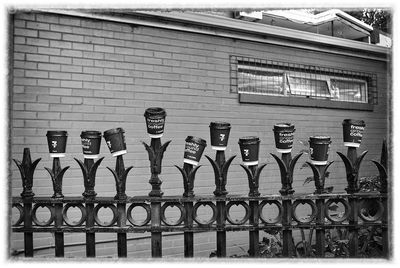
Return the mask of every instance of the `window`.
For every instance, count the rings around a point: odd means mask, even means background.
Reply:
[[[271,104],[286,104],[295,105],[299,103],[303,106],[307,106],[307,101],[301,99],[309,99],[308,103],[312,106],[317,106],[331,108],[346,108],[355,109],[365,107],[371,108],[373,104],[377,104],[376,93],[376,76],[366,73],[356,72],[323,67],[319,66],[313,66],[249,58],[234,56],[231,57],[231,85],[232,91],[241,94],[271,96]],[[291,101],[279,100],[281,98],[288,98],[292,99]],[[259,100],[267,99],[259,96]],[[351,103],[357,103],[352,108]],[[368,105],[370,106],[362,106],[362,104]],[[320,99],[322,102],[315,101]]]

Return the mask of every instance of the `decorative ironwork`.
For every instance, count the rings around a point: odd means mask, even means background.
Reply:
[[[216,205],[212,202],[208,201],[204,201],[202,202],[198,202],[194,205],[193,210],[193,220],[201,226],[208,226],[215,222],[217,217],[217,209]],[[197,212],[200,206],[206,206],[210,207],[212,211],[212,215],[209,220],[205,222],[200,220],[198,217]]]
[[[226,231],[249,231],[249,256],[257,257],[259,253],[259,231],[266,230],[282,231],[282,256],[291,257],[300,246],[307,250],[304,256],[313,256],[311,249],[311,239],[316,245],[315,256],[324,257],[325,247],[325,231],[337,227],[345,228],[350,234],[351,238],[348,244],[350,257],[358,257],[358,230],[362,227],[382,228],[382,245],[388,253],[387,188],[387,148],[384,142],[381,162],[373,161],[379,171],[382,182],[380,193],[358,193],[358,174],[361,163],[367,151],[358,156],[355,148],[349,147],[347,157],[338,152],[345,164],[348,184],[347,193],[325,195],[325,180],[327,169],[334,161],[318,166],[307,162],[313,171],[316,189],[315,194],[307,195],[295,195],[292,188],[294,168],[302,153],[297,154],[292,160],[291,153],[284,152],[281,157],[271,154],[277,162],[280,169],[282,188],[279,195],[260,196],[259,187],[260,174],[267,164],[258,165],[258,146],[257,150],[257,161],[248,161],[241,165],[247,174],[250,191],[247,196],[228,195],[226,189],[228,170],[235,156],[231,156],[226,162],[224,151],[217,151],[215,160],[206,156],[213,167],[216,187],[213,196],[195,196],[193,191],[196,172],[200,167],[185,162],[182,168],[176,166],[182,174],[184,185],[184,195],[164,197],[161,188],[162,181],[159,177],[164,152],[171,141],[161,144],[161,139],[152,137],[150,146],[143,142],[149,155],[152,191],[145,197],[128,197],[125,192],[127,176],[133,165],[125,169],[122,155],[117,155],[115,170],[108,167],[116,180],[116,197],[93,198],[97,195],[94,190],[96,171],[104,158],[97,160],[87,159],[83,162],[75,158],[82,171],[85,189],[84,196],[63,198],[62,189],[62,181],[64,174],[69,167],[61,168],[59,157],[53,157],[53,169],[45,168],[52,177],[54,194],[52,197],[33,197],[32,188],[34,171],[40,159],[31,162],[29,149],[25,147],[22,163],[14,159],[20,171],[24,189],[20,197],[13,197],[12,205],[20,214],[11,229],[15,232],[24,232],[25,256],[33,257],[33,232],[54,232],[55,257],[64,257],[64,232],[86,232],[87,257],[95,257],[95,232],[117,233],[118,257],[127,257],[127,233],[136,233],[151,232],[151,245],[152,257],[162,257],[162,232],[184,232],[185,257],[193,257],[193,233],[215,231],[217,235],[217,257],[226,256]],[[179,214],[177,220],[172,222],[166,218],[167,207],[177,207]],[[212,211],[211,217],[204,220],[197,216],[200,206],[208,206]],[[144,221],[136,221],[132,215],[134,207],[142,207],[145,211]],[[309,205],[311,212],[305,219],[296,214],[301,204]],[[336,217],[330,214],[330,207],[339,203],[343,205],[345,211]],[[111,209],[112,217],[107,221],[100,221],[99,214],[101,208]],[[232,206],[241,206],[244,210],[244,216],[237,219],[232,218]],[[303,242],[295,244],[292,233],[293,229],[302,231]],[[275,217],[262,212],[266,205],[275,206],[278,211]],[[38,220],[37,214],[38,208],[47,208],[49,216],[44,220]],[[75,207],[82,213],[77,219],[68,217],[68,210]],[[305,241],[304,229],[316,230],[316,236],[313,240],[311,230],[309,241]],[[132,224],[127,226],[127,220]]]
[[[224,196],[228,193],[226,190],[227,178],[228,170],[233,160],[236,156],[237,155],[231,156],[226,162],[225,159],[225,155],[224,151],[216,151],[216,159],[214,160],[209,157],[210,156],[204,155],[208,159],[212,166],[214,171],[216,190],[215,188],[214,195],[217,196]]]
[[[259,216],[262,222],[266,224],[275,224],[281,222],[282,218],[282,209],[283,211],[282,205],[279,201],[275,200],[265,200],[261,202],[259,206]],[[270,205],[274,204],[277,207],[278,211],[278,215],[273,219],[268,218],[264,215],[263,210],[263,209],[267,204]]]
[[[349,204],[345,199],[339,198],[335,198],[337,199],[329,199],[325,204],[324,215],[327,219],[333,223],[341,223],[348,219],[350,212],[351,209]],[[344,208],[344,212],[343,213],[340,217],[335,218],[331,216],[329,212],[332,204],[337,204],[340,203],[342,204]],[[340,213],[335,213],[338,214]]]
[[[151,142],[150,146],[143,142],[142,143],[145,147],[148,153],[150,163],[151,177],[149,181],[152,187],[152,189],[148,196],[160,197],[164,194],[161,189],[162,180],[159,178],[159,174],[161,174],[162,163],[163,155],[171,141],[171,140],[161,145],[161,138],[151,138]]]
[[[12,225],[13,226],[19,226],[24,220],[24,209],[21,204],[12,204],[12,207],[17,209],[19,213],[19,217],[18,218]]]
[[[129,168],[125,169],[124,164],[123,157],[122,155],[118,155],[116,159],[116,165],[115,170],[112,169],[108,167],[107,168],[113,175],[115,180],[117,193],[114,198],[117,200],[125,200],[127,197],[126,192],[125,194],[126,188],[126,184],[127,176],[129,172],[133,167],[134,166],[127,167]]]
[[[137,226],[144,226],[148,224],[150,222],[151,218],[151,210],[149,205],[145,203],[132,203],[129,207],[127,213],[127,218],[132,225]],[[133,219],[132,214],[132,209],[136,207],[141,207],[145,210],[146,214],[146,217],[144,221],[140,222],[137,221]]]
[[[163,223],[169,226],[175,226],[179,225],[184,221],[185,217],[185,210],[181,203],[177,202],[167,202],[163,204],[161,208],[161,219]],[[165,210],[169,207],[176,207],[179,209],[180,213],[180,217],[174,222],[168,221],[165,215]]]
[[[102,161],[103,161],[104,157],[103,157],[95,161],[92,159],[85,158],[83,162],[79,160],[76,158],[74,158],[75,160],[79,165],[82,171],[84,183],[85,190],[83,194],[82,195],[87,198],[92,198],[96,196],[98,194],[94,191],[95,183],[95,179],[97,170]]]
[[[62,212],[64,222],[69,226],[75,227],[80,226],[86,221],[87,215],[85,207],[81,204],[75,204],[69,203],[65,205]],[[68,210],[72,207],[76,207],[80,210],[81,214],[81,216],[79,220],[77,221],[71,221],[68,216],[67,214]]]
[[[48,172],[50,175],[52,180],[54,193],[53,198],[63,198],[64,196],[62,193],[62,184],[64,173],[68,170],[70,166],[64,167],[66,168],[61,168],[60,162],[60,158],[58,157],[54,157],[53,160],[53,164],[52,169],[45,167],[45,168]]]
[[[316,205],[312,200],[302,199],[297,199],[292,205],[292,213],[293,219],[297,222],[301,224],[307,223],[311,223],[316,217],[317,213],[317,209]],[[304,218],[300,218],[297,214],[296,211],[297,207],[301,204],[303,205],[307,204],[311,208],[311,212],[308,216],[308,219],[303,217]]]
[[[55,215],[55,211],[54,206],[48,204],[44,204],[36,203],[32,210],[32,220],[36,225],[44,227],[44,226],[48,226],[54,221]],[[37,219],[36,213],[38,208],[46,208],[49,210],[50,214],[50,216],[48,220],[46,221],[41,221]]]
[[[194,195],[194,190],[193,192],[195,176],[197,171],[201,166],[202,165],[199,165],[193,168],[193,165],[185,163],[184,164],[183,168],[180,167],[176,165],[175,166],[181,173],[183,178],[183,182],[184,190],[183,196],[188,197],[193,197]]]
[[[380,162],[374,161],[373,159],[372,161],[376,166],[378,168],[380,180],[381,180],[381,185],[380,192],[383,193],[387,193],[388,191],[388,184],[387,180],[388,176],[387,171],[387,166],[388,152],[387,147],[386,140],[384,140],[382,146],[381,157]]]
[[[18,160],[14,159],[13,160],[17,166],[20,172],[22,181],[23,191],[21,194],[22,197],[26,197],[26,198],[35,196],[34,195],[33,191],[32,193],[33,179],[33,175],[38,163],[40,162],[41,158],[37,159],[33,162],[31,160],[30,149],[28,148],[24,148],[22,162]]]
[[[261,172],[263,169],[267,164],[266,163],[261,165],[248,166],[241,164],[240,165],[246,172],[246,173],[248,177],[248,182],[250,190],[249,192],[249,196],[255,197],[260,195],[258,188],[259,188],[259,180]]]
[[[230,223],[234,225],[241,225],[245,223],[249,220],[250,216],[250,207],[246,202],[242,201],[232,201],[228,203],[226,207],[226,220]],[[241,206],[244,208],[245,212],[245,214],[242,219],[235,219],[237,220],[232,219],[231,215],[230,214],[230,210],[233,205],[237,206]]]
[[[116,206],[111,204],[98,204],[94,209],[94,219],[96,223],[100,226],[104,227],[108,227],[112,226],[117,222],[118,218],[118,212]],[[109,221],[100,221],[98,214],[101,208],[109,208],[111,211],[113,215],[112,219]]]
[[[279,192],[283,195],[293,194],[295,191],[292,189],[293,177],[294,168],[298,160],[302,155],[303,153],[298,154],[292,159],[291,153],[282,153],[282,159],[281,159],[277,156],[275,154],[271,153],[271,154],[277,162],[280,169],[281,179],[282,188]]]
[[[335,161],[330,161],[325,165],[316,165],[312,163],[307,161],[306,163],[309,165],[313,172],[315,185],[316,189],[315,193],[318,194],[328,193],[329,191],[325,189],[325,179],[327,175],[326,176],[328,167]]]
[[[348,188],[347,186],[346,190],[348,193],[354,193],[358,192],[360,188],[359,185],[359,169],[362,161],[368,151],[364,151],[360,156],[357,156],[357,151],[355,147],[348,147],[348,151],[347,156],[346,156],[340,152],[337,152],[337,153],[345,164],[346,172],[346,176],[348,184]]]

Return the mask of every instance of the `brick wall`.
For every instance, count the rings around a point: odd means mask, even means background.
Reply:
[[[312,134],[329,134],[332,138],[330,159],[338,162],[331,166],[331,176],[325,185],[335,187],[335,191],[343,191],[346,184],[344,166],[334,151],[346,152],[342,142],[341,121],[346,118],[363,119],[367,126],[360,151],[368,149],[367,160],[378,159],[383,138],[388,137],[387,101],[388,87],[387,66],[382,62],[245,41],[148,27],[73,17],[36,13],[18,13],[14,15],[13,68],[12,105],[11,152],[13,158],[21,159],[23,147],[30,147],[33,158],[42,158],[36,171],[33,190],[37,196],[52,194],[51,180],[43,167],[51,167],[52,163],[47,151],[46,130],[68,130],[67,156],[61,160],[62,166],[71,166],[64,177],[63,190],[64,195],[81,195],[84,189],[80,170],[73,157],[82,158],[79,134],[83,130],[97,130],[102,131],[120,126],[125,129],[128,154],[124,156],[125,164],[134,166],[127,180],[127,195],[145,195],[150,191],[148,157],[140,141],[148,141],[143,114],[146,107],[159,106],[167,110],[166,130],[162,141],[173,140],[164,157],[162,179],[162,188],[166,195],[179,195],[183,193],[182,181],[178,170],[172,165],[182,165],[184,140],[189,135],[195,135],[209,140],[209,123],[214,120],[231,122],[232,127],[227,156],[238,154],[229,172],[227,191],[236,194],[248,194],[248,188],[244,171],[239,167],[240,159],[237,141],[240,136],[257,135],[262,140],[260,151],[261,162],[269,162],[260,180],[260,193],[265,194],[276,194],[280,188],[279,169],[269,153],[274,151],[272,127],[276,122],[293,122],[296,126],[294,153],[303,149],[297,140],[305,140]],[[324,66],[376,73],[378,79],[379,103],[373,112],[244,104],[239,104],[237,93],[230,93],[229,54]],[[114,167],[115,162],[103,140],[100,151],[105,158],[97,173],[96,190],[99,196],[115,196],[114,180],[105,166]],[[214,187],[212,167],[203,158],[195,184],[195,194],[212,194]],[[312,174],[308,168],[295,170],[294,189],[298,192],[312,192],[315,187],[311,184],[303,186],[304,179]],[[16,197],[22,190],[18,169],[12,165],[11,194]],[[13,234],[11,248],[23,248],[22,234]],[[377,170],[366,160],[362,166],[362,175],[375,174]],[[171,250],[163,249],[172,256],[182,251],[171,243]],[[51,243],[44,238],[34,242],[39,246]],[[204,153],[211,156],[215,154],[208,145]],[[247,237],[241,243],[247,247]],[[209,239],[213,239],[216,234],[209,234]],[[228,246],[232,246],[233,240],[228,240]],[[300,165],[307,159],[303,155]]]

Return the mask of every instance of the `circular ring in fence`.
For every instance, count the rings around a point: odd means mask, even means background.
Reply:
[[[315,218],[317,213],[317,209],[315,203],[311,200],[304,199],[295,200],[292,206],[292,215],[294,220],[299,223],[308,223],[312,222]],[[297,208],[300,204],[303,205],[308,204],[311,209],[311,214],[307,217],[309,218],[300,218],[297,214],[296,212]]]
[[[266,224],[273,224],[277,223],[281,221],[282,213],[282,205],[279,201],[275,200],[265,200],[261,202],[259,206],[259,215],[262,222]],[[268,219],[264,216],[263,211],[263,209],[267,204],[276,206],[278,210],[278,215],[273,219]]]
[[[24,220],[24,210],[21,204],[13,204],[12,206],[13,208],[17,208],[19,212],[19,217],[17,221],[12,224],[12,226],[17,226],[21,224]]]
[[[359,216],[363,221],[370,222],[374,222],[378,220],[383,216],[384,210],[383,203],[376,199],[366,199],[361,202],[359,206]]]
[[[75,227],[77,226],[81,226],[85,221],[87,217],[86,211],[85,207],[81,204],[73,204],[69,203],[65,205],[62,212],[64,222],[69,226]],[[79,220],[77,221],[71,221],[68,217],[67,213],[68,211],[71,207],[75,208],[76,207],[80,210],[81,214],[81,216]]]
[[[344,221],[349,217],[350,211],[350,207],[347,201],[343,199],[336,198],[334,199],[330,199],[325,203],[325,207],[324,211],[325,215],[326,218],[333,223],[340,223]],[[340,217],[334,217],[328,212],[331,210],[331,206],[334,204],[337,204],[340,203],[342,204],[344,208],[344,212],[342,216]]]
[[[176,226],[182,223],[184,219],[185,215],[185,211],[181,203],[177,202],[166,202],[162,205],[161,210],[161,219],[163,223],[169,226]],[[180,211],[180,215],[179,219],[175,222],[168,221],[165,216],[165,210],[169,207],[177,207]]]
[[[245,223],[249,219],[250,215],[250,208],[248,204],[246,202],[242,201],[232,201],[228,203],[226,207],[226,217],[228,222],[234,225],[240,225]],[[233,220],[230,215],[230,210],[233,205],[239,206],[239,205],[243,207],[245,210],[245,214],[243,218],[239,220]]]
[[[118,218],[118,214],[117,209],[114,205],[110,204],[99,204],[95,207],[94,212],[94,219],[96,223],[100,226],[105,227],[109,227],[115,224]],[[110,208],[113,214],[113,219],[112,217],[111,221],[105,222],[100,221],[99,216],[98,218],[98,213],[101,208]]]
[[[129,207],[127,211],[127,217],[130,223],[135,226],[143,226],[147,225],[150,221],[151,217],[151,210],[149,205],[145,203],[132,203]],[[132,216],[132,209],[136,207],[142,207],[146,212],[146,218],[145,220],[141,222],[137,221],[134,220]]]
[[[193,210],[193,220],[200,225],[209,225],[216,221],[217,215],[217,209],[215,205],[215,204],[210,201],[205,201],[203,202],[198,202],[194,205]],[[197,212],[198,208],[202,205],[203,206],[208,206],[212,209],[212,213],[213,213],[211,217],[208,221],[205,222],[200,220],[197,216]]]
[[[48,226],[53,222],[54,218],[54,208],[52,205],[46,204],[35,204],[32,210],[32,220],[36,225],[41,226]],[[36,213],[38,208],[46,208],[49,210],[50,214],[50,216],[48,220],[46,221],[41,221],[37,219]]]

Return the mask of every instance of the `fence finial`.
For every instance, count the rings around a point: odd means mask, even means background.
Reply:
[[[75,160],[79,165],[82,171],[84,183],[85,191],[81,194],[85,197],[88,198],[92,198],[96,196],[98,194],[94,191],[95,183],[95,179],[97,170],[101,162],[103,161],[104,157],[102,157],[95,162],[94,163],[94,159],[85,158],[83,163],[82,161],[77,159],[78,158],[74,158]]]
[[[276,155],[272,153],[271,154],[277,162],[279,166],[280,169],[281,179],[282,188],[279,192],[283,195],[287,195],[292,194],[295,192],[292,188],[293,178],[294,168],[298,160],[302,155],[304,153],[301,153],[297,154],[292,160],[292,158],[290,151],[289,153],[282,153],[282,159],[281,159]]]
[[[64,167],[66,168],[61,168],[60,162],[60,158],[58,157],[53,157],[53,164],[52,169],[45,167],[45,168],[48,172],[50,175],[52,180],[54,193],[52,197],[55,198],[63,198],[64,196],[62,193],[62,187],[63,177],[65,173],[70,166]]]
[[[21,194],[22,197],[33,197],[34,195],[33,190],[32,192],[33,180],[33,175],[37,165],[40,162],[41,158],[37,159],[33,162],[31,161],[30,150],[29,148],[25,148],[24,147],[22,163],[18,160],[14,159],[13,160],[17,166],[20,172],[22,181],[23,191]]]

